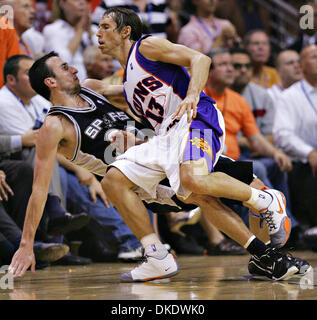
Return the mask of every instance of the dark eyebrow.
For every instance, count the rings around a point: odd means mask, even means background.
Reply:
[[[107,26],[109,26],[109,24],[107,23],[100,23],[99,26],[99,28]]]

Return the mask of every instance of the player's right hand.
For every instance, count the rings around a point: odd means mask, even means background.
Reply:
[[[180,120],[184,113],[187,112],[187,122],[190,123],[191,121],[192,120],[196,118],[197,112],[197,106],[200,99],[200,96],[193,95],[189,95],[185,97],[185,98],[179,105],[175,113],[173,114],[172,119],[178,118],[176,119]],[[191,116],[191,110],[193,110],[192,118]]]
[[[18,250],[16,252],[13,257],[10,265],[8,271],[13,274],[13,278],[23,277],[23,276],[30,266],[31,266],[31,272],[35,274],[35,265],[36,263],[34,254],[33,249],[33,247],[28,246],[22,247],[20,246]]]

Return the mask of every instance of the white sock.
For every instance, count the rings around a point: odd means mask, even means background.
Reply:
[[[253,188],[251,188],[251,195],[250,199],[245,202],[247,204],[259,211],[269,206],[272,200],[272,196],[264,191]]]
[[[143,246],[143,248],[145,248],[153,244],[162,244],[160,240],[156,234],[154,233],[147,235],[143,237],[140,241]]]

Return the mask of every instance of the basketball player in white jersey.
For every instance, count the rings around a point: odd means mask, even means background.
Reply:
[[[269,223],[274,225],[271,231],[271,242],[276,246],[283,246],[290,234],[290,222],[285,209],[285,201],[283,195],[275,190],[257,190],[232,178],[225,174],[212,171],[224,146],[225,131],[223,118],[214,101],[202,92],[207,79],[211,60],[204,55],[181,45],[174,44],[164,39],[150,36],[141,37],[142,27],[141,21],[133,11],[121,8],[110,8],[106,12],[99,25],[98,37],[101,51],[116,58],[125,70],[123,82],[125,96],[131,111],[151,125],[157,135],[144,144],[130,148],[112,164],[102,182],[105,191],[110,200],[139,239],[145,249],[146,262],[121,277],[122,281],[142,281],[170,276],[178,272],[178,266],[168,254],[153,231],[142,202],[133,190],[134,186],[139,186],[151,195],[155,195],[157,183],[167,176],[172,188],[183,201],[193,202],[200,206],[213,225],[243,246],[261,263],[261,267],[268,272],[278,261],[283,264],[283,276],[293,272],[285,257],[275,249],[268,248],[248,230],[234,214],[222,213],[224,206],[218,201],[218,208],[214,204],[214,200],[221,197],[241,201],[255,212],[261,214]],[[187,73],[185,67],[190,68],[191,78]]]

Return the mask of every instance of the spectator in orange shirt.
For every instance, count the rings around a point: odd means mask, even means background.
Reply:
[[[247,33],[244,38],[244,47],[250,54],[253,66],[253,72],[252,81],[265,88],[268,88],[275,84],[277,84],[280,82],[280,78],[276,69],[272,67],[265,65],[267,64],[271,54],[271,48],[269,38],[267,34],[262,30],[252,30]]]
[[[0,16],[0,41],[1,45],[0,56],[0,88],[2,87],[4,83],[3,72],[3,68],[5,63],[8,58],[14,55],[20,54],[20,50],[17,36],[14,27],[10,24],[8,20],[3,17]]]
[[[20,48],[20,52],[18,54],[26,55],[32,58],[35,56],[32,51],[26,43],[22,38],[22,34],[27,30],[32,27],[35,17],[35,10],[34,3],[30,0],[6,0],[3,2],[13,7],[14,13],[14,25]]]
[[[277,149],[269,142],[265,138],[260,132],[258,128],[250,107],[246,100],[239,94],[229,88],[232,84],[234,80],[234,70],[230,53],[227,49],[221,48],[214,48],[208,55],[213,61],[206,88],[205,93],[216,100],[218,108],[222,111],[224,117],[226,129],[226,138],[225,142],[226,146],[224,154],[234,159],[240,159],[240,149],[237,135],[241,131],[248,141],[251,149],[257,156],[268,157],[272,157],[282,171],[287,171],[291,169],[291,161],[283,152]]]

